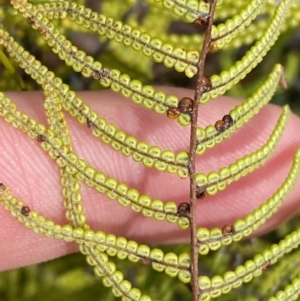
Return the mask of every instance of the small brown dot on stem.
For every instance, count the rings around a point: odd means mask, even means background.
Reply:
[[[211,90],[212,86],[210,78],[203,76],[201,83],[201,88],[202,92],[207,92]]]
[[[263,264],[262,269],[263,271],[267,271],[268,270],[270,265],[270,261],[269,260],[267,261]]]
[[[4,190],[2,191],[6,190],[6,186],[2,183],[0,183],[0,190]]]
[[[222,232],[223,236],[228,236],[234,233],[234,227],[231,225],[225,225],[224,227],[223,225]]]
[[[23,206],[21,209],[21,214],[25,216],[28,216],[30,212],[30,208],[27,206]]]
[[[150,262],[150,260],[146,258],[142,258],[141,261],[143,264],[148,265]]]
[[[87,120],[87,127],[90,128],[94,125],[92,121],[88,119]]]
[[[208,24],[210,18],[209,14],[205,14],[205,15],[200,16],[196,19],[193,22],[194,27],[199,28],[205,28],[209,25]]]

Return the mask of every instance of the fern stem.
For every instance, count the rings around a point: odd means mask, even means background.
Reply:
[[[197,201],[196,194],[196,174],[195,163],[197,143],[197,136],[196,138],[198,116],[199,100],[206,88],[204,81],[205,81],[204,70],[207,53],[208,53],[211,41],[211,33],[213,22],[213,17],[216,6],[217,0],[212,0],[210,6],[208,17],[208,21],[204,39],[198,63],[197,65],[198,69],[198,75],[197,84],[194,97],[193,104],[193,108],[191,116],[190,148],[189,172],[190,176],[190,216],[191,238],[191,279],[193,296],[192,301],[198,301],[199,290],[198,275],[199,277],[198,264],[198,251],[197,228],[196,201]]]

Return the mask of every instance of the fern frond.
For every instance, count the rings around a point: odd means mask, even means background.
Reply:
[[[230,244],[234,241],[238,241],[245,237],[249,236],[252,232],[265,223],[266,220],[272,217],[274,213],[278,210],[294,187],[299,176],[300,168],[300,150],[294,155],[293,163],[287,177],[274,194],[265,202],[261,204],[259,208],[256,209],[242,219],[235,221],[232,226],[231,231],[227,232],[223,231],[225,226],[221,228],[215,228],[210,230],[206,228],[200,227],[197,232],[199,252],[200,255],[206,255],[211,250],[218,250],[222,245],[226,245]]]
[[[289,108],[285,106],[281,115],[277,122],[276,126],[273,131],[267,142],[263,146],[257,150],[251,153],[246,155],[235,162],[226,167],[222,167],[218,172],[213,171],[208,174],[198,173],[196,176],[196,183],[197,187],[205,191],[210,195],[214,195],[219,191],[225,189],[227,185],[234,181],[236,181],[250,173],[263,164],[271,155],[274,151],[279,141],[285,127],[287,123],[289,112]]]
[[[58,53],[60,59],[65,60],[67,64],[73,67],[76,72],[80,72],[84,69],[87,69],[87,73],[82,74],[87,77],[92,76],[91,65],[86,65],[84,61],[84,57],[76,57],[76,53],[70,58],[71,51],[77,52],[77,48],[71,44],[71,42],[62,37],[53,26],[49,25],[49,21],[45,15],[51,18],[55,16],[63,18],[67,17],[67,11],[71,19],[78,23],[101,35],[105,35],[109,39],[122,43],[126,46],[131,47],[136,51],[142,51],[144,55],[153,57],[156,62],[163,62],[167,68],[173,67],[179,72],[185,72],[187,76],[196,74],[196,63],[199,58],[199,53],[192,51],[188,53],[182,48],[173,49],[172,45],[166,44],[162,44],[160,40],[156,38],[152,38],[148,33],[142,33],[139,29],[133,28],[129,25],[124,24],[120,21],[116,21],[112,19],[91,11],[83,6],[76,5],[75,3],[63,2],[64,5],[58,4],[57,7],[49,6],[34,6],[24,3],[20,0],[20,6],[22,2],[22,8],[23,16],[28,19],[33,28],[38,30],[42,36],[55,53]],[[122,86],[121,82],[118,83],[118,77],[111,76],[111,81]],[[42,16],[43,12],[43,18],[39,21],[38,15]],[[107,82],[104,86],[111,86]]]
[[[209,8],[207,4],[201,1],[200,2],[196,0],[147,0],[150,6],[151,5],[160,5],[165,9],[173,13],[175,16],[180,17],[184,17],[187,22],[192,22],[200,16],[207,14]],[[222,4],[220,3],[224,0],[220,0],[218,4]]]
[[[299,267],[289,267],[282,273],[284,264],[280,264],[272,277],[265,277],[265,270],[278,261],[293,260],[292,250],[299,249],[300,239],[299,226],[278,243],[273,245],[267,240],[261,245],[254,242],[237,263],[235,256],[246,243],[236,245],[236,249],[220,248],[248,237],[273,216],[296,185],[300,170],[300,149],[296,154],[287,176],[274,193],[257,208],[243,217],[211,229],[198,226],[199,218],[197,202],[205,193],[213,195],[260,167],[273,154],[287,124],[290,109],[285,105],[272,132],[263,145],[228,165],[207,173],[196,173],[196,157],[221,142],[249,121],[272,98],[278,85],[284,89],[287,85],[281,65],[277,64],[253,95],[235,107],[219,120],[210,120],[205,128],[197,127],[200,118],[199,105],[223,94],[236,84],[235,93],[239,88],[240,81],[263,60],[283,30],[297,26],[300,19],[300,1],[286,0],[251,0],[247,2],[183,0],[105,0],[98,2],[100,13],[86,7],[85,1],[68,1],[10,0],[9,11],[6,15],[6,7],[0,7],[0,17],[4,20],[0,32],[0,45],[27,74],[44,90],[44,110],[48,121],[44,124],[21,112],[9,98],[0,92],[0,117],[13,127],[24,133],[54,161],[60,173],[61,198],[68,224],[60,225],[40,214],[13,195],[8,187],[0,182],[0,204],[29,229],[46,237],[76,243],[97,276],[101,277],[104,285],[111,288],[113,294],[125,301],[152,301],[151,297],[143,294],[134,281],[117,267],[115,258],[149,265],[154,270],[175,278],[192,289],[193,301],[207,301],[222,295],[224,301],[239,300],[241,295],[247,301],[265,300],[269,291],[276,293],[269,301],[290,301],[300,294]],[[180,203],[155,199],[120,181],[103,173],[74,151],[65,112],[82,125],[87,126],[93,135],[114,150],[148,167],[154,167],[157,171],[177,174],[179,178],[190,178],[190,196]],[[178,121],[181,126],[191,125],[189,150],[173,151],[140,140],[100,116],[65,83],[79,80],[81,75],[86,78],[81,83],[81,88],[105,87],[156,113]],[[143,216],[158,220],[176,224],[175,231],[190,230],[190,255],[168,247],[168,251],[93,228],[86,215],[81,189],[83,185],[91,187],[104,198],[117,201],[119,205],[130,208],[133,219]],[[159,68],[169,67],[196,81],[194,99],[187,95],[179,99],[149,85],[157,73],[151,70],[155,62],[162,63]],[[238,62],[231,62],[231,53],[221,65],[222,73],[207,77],[207,54],[218,50],[252,43],[257,39],[256,43]],[[53,52],[61,61],[54,74],[35,57],[45,50]],[[261,275],[267,286],[260,290],[244,288],[240,293],[233,289]],[[91,32],[99,35],[91,37],[98,44],[90,48],[82,44],[81,36]],[[28,22],[31,33],[24,31],[14,39],[10,26],[24,26],[24,21]],[[199,265],[199,257],[215,250],[206,257],[215,260],[212,267],[205,263]],[[0,58],[13,71],[4,54],[0,50]],[[184,20],[192,23],[186,28],[177,26]],[[281,286],[271,286],[271,281],[281,281]],[[181,36],[180,32],[190,32],[191,36]],[[68,69],[71,75],[60,77]],[[176,26],[175,35],[168,34]],[[17,16],[9,20],[12,12]],[[32,41],[37,51],[30,46]],[[22,40],[28,37],[29,43]],[[224,295],[231,292],[230,298]],[[145,78],[149,84],[142,83]],[[72,36],[75,31],[79,36]]]
[[[276,291],[276,295],[269,298],[268,301],[284,301],[295,300],[299,297],[300,293],[300,277],[296,277],[298,278],[294,278],[292,282],[285,287],[284,290],[279,290],[277,293]]]
[[[202,96],[199,103],[205,103],[209,100],[223,94],[228,90],[235,84],[245,77],[250,71],[258,65],[274,43],[278,37],[283,26],[285,18],[287,17],[290,9],[293,2],[292,0],[285,0],[280,3],[276,9],[274,14],[268,25],[267,29],[262,36],[250,50],[248,50],[241,60],[237,62],[227,70],[222,72],[220,75],[214,75],[210,78],[212,86],[212,88]]]
[[[97,239],[95,239],[96,235],[86,224],[86,218],[83,213],[83,207],[80,203],[82,197],[80,191],[80,184],[73,175],[68,173],[68,167],[62,167],[60,172],[61,174],[61,181],[63,188],[63,194],[65,198],[64,204],[67,211],[66,215],[76,228],[76,236],[74,229],[67,225],[63,227],[62,233],[67,233],[68,237],[63,238],[68,241],[76,237],[76,241],[81,245],[80,250],[87,255],[87,260],[92,266],[96,265],[97,272],[105,275],[105,266],[100,266],[95,263],[100,256],[105,259],[104,250],[110,256],[117,256],[122,259],[127,257],[132,261],[140,260],[152,263],[153,268],[159,271],[165,271],[168,275],[173,277],[179,275],[179,279],[188,282],[190,278],[189,265],[189,254],[183,254],[178,257],[175,253],[164,254],[161,250],[155,249],[151,250],[147,245],[139,245],[133,241],[128,242],[124,237],[117,237],[111,233],[107,235],[103,232],[97,232]],[[50,125],[50,129],[54,131],[61,140],[65,141],[62,145],[71,147],[67,129],[64,123],[60,123],[61,118],[63,118],[62,109],[60,105],[59,100],[53,93],[50,86],[44,87],[46,95],[45,98],[45,107],[47,115],[50,116],[47,121]],[[114,290],[118,291],[118,296],[122,291],[120,288],[108,275],[104,280],[105,285],[109,284],[114,287]],[[38,225],[30,224],[38,234],[41,230],[45,235],[44,229],[39,229]],[[79,235],[83,235],[83,239],[78,240]],[[53,228],[58,227],[58,225],[53,225]],[[54,222],[48,221],[47,223],[51,224]],[[185,266],[181,264],[184,260]],[[46,235],[49,237],[49,230]],[[101,238],[102,242],[98,243]],[[111,263],[112,267],[115,264]],[[54,121],[50,118],[54,118]]]
[[[142,162],[146,167],[150,167],[154,166],[158,171],[167,171],[170,173],[176,173],[182,178],[186,178],[188,174],[186,163],[188,159],[188,153],[184,151],[176,153],[170,150],[162,150],[157,146],[152,146],[143,141],[139,141],[134,136],[130,135],[119,129],[113,124],[109,124],[105,118],[101,117],[78,97],[75,97],[75,93],[65,84],[37,60],[22,48],[12,40],[6,40],[8,33],[0,30],[0,34],[3,38],[0,42],[6,47],[10,54],[17,60],[27,73],[41,85],[51,85],[58,95],[59,93],[63,99],[63,107],[82,124],[86,124],[92,128],[92,134],[96,137],[100,138],[105,144],[110,144],[113,149],[120,151],[126,156],[132,156],[133,160],[137,162]],[[160,94],[164,97],[164,92]]]
[[[155,94],[155,90],[149,86],[142,87],[140,82],[130,79],[128,75],[121,75],[119,71],[103,68],[100,62],[94,62],[93,58],[87,55],[82,51],[77,51],[76,47],[72,46],[71,42],[66,40],[64,36],[59,35],[58,31],[44,18],[38,19],[33,10],[31,11],[24,3],[21,5],[24,16],[30,19],[34,28],[42,28],[42,36],[47,41],[50,46],[54,43],[53,38],[57,39],[61,37],[58,43],[59,49],[52,48],[53,51],[59,53],[60,58],[66,60],[66,64],[72,66],[75,71],[79,71],[85,76],[89,77],[100,78],[100,83],[105,86],[110,86],[115,91],[121,91],[125,97],[131,97],[136,103],[143,103],[146,108],[152,108],[159,113],[165,113],[168,108],[166,105],[168,101],[162,92]],[[242,60],[237,63],[227,71],[223,71],[220,76],[216,75],[211,77],[212,88],[208,92],[204,93],[200,101],[203,103],[207,102],[210,98],[214,98],[228,90],[232,85],[244,77],[253,68],[258,64],[279,35],[279,28],[282,21],[287,14],[292,0],[284,0],[278,7],[267,30],[263,36],[246,54]],[[183,125],[188,125],[190,121],[189,115],[181,114],[178,120]],[[169,108],[173,108],[178,106],[178,100],[173,97],[172,104]],[[155,95],[159,96],[158,99]]]
[[[266,265],[269,266],[277,262],[278,259],[289,253],[294,249],[298,247],[300,243],[300,231],[299,229],[289,234],[277,244],[272,245],[271,249],[266,249],[262,254],[258,254],[252,259],[246,261],[244,265],[240,265],[232,271],[225,272],[223,276],[216,275],[211,278],[204,276],[199,276],[199,284],[200,288],[199,295],[199,300],[208,300],[217,297],[223,293],[228,293],[231,289],[239,287],[242,283],[251,281],[253,277],[259,277],[266,268]]]
[[[216,127],[211,125],[207,126],[205,129],[198,127],[197,130],[197,147],[196,152],[200,155],[204,153],[207,148],[213,148],[217,144],[221,142],[228,137],[239,128],[250,120],[254,115],[258,113],[261,108],[268,103],[274,94],[278,85],[278,84],[283,76],[283,70],[282,66],[278,64],[279,65],[275,65],[272,71],[269,75],[267,79],[254,93],[249,99],[245,100],[242,104],[238,105],[232,110],[228,114],[232,119],[232,124],[225,127],[223,131],[217,131]]]
[[[31,138],[41,142],[41,146],[56,162],[59,167],[66,167],[67,172],[74,175],[78,180],[84,180],[88,186],[95,187],[98,192],[106,194],[109,199],[117,199],[121,206],[129,206],[134,212],[141,212],[144,216],[153,217],[157,220],[166,220],[172,223],[176,223],[183,229],[189,227],[189,220],[184,216],[179,215],[177,205],[173,202],[164,202],[158,199],[152,200],[149,196],[140,194],[136,189],[130,188],[124,183],[119,183],[116,179],[107,177],[104,173],[96,170],[91,166],[87,164],[85,160],[79,158],[76,154],[71,151],[69,147],[64,146],[62,140],[58,138],[54,131],[46,130],[45,125],[37,123],[35,120],[17,110],[15,105],[6,97],[0,93],[0,114],[8,123],[26,133]]]
[[[261,36],[263,29],[256,33],[254,28],[264,28],[262,25],[267,25],[267,20],[260,20],[261,25],[251,22],[262,12],[266,0],[259,1],[253,0],[243,8],[244,3],[240,2],[239,4],[234,3],[230,3],[230,10],[223,10],[226,12],[232,11],[234,5],[238,6],[239,10],[237,8],[236,14],[232,14],[225,22],[212,27],[212,40],[211,51],[216,51],[216,50],[234,46],[237,48],[247,40],[248,45],[250,43],[249,38],[253,42]],[[179,48],[183,48],[187,51],[194,51],[198,52],[199,45],[202,45],[203,41],[203,36],[199,34],[186,35],[170,34],[162,34],[158,37],[164,42],[162,43],[172,45],[174,49]],[[230,42],[233,38],[240,42],[239,44]],[[256,35],[250,35],[249,32],[254,33]],[[143,27],[141,27],[141,31],[143,31]]]
[[[295,282],[297,290],[293,293],[295,295],[299,294],[300,287],[297,280],[298,276],[300,272],[299,265],[299,248],[288,254],[275,265],[270,268],[266,266],[266,272],[264,276],[264,281],[263,285],[259,285],[255,282],[255,288],[261,296],[268,296],[273,295],[273,298],[275,297],[275,293],[287,287],[291,284],[293,285]],[[267,301],[271,300],[275,301],[271,296]],[[293,300],[292,296],[290,296],[290,300]]]
[[[237,14],[231,19],[227,19],[225,23],[222,23],[217,26],[212,28],[212,32],[211,50],[215,51],[223,48],[225,44],[227,44],[235,37],[247,27],[251,24],[251,23],[261,12],[264,6],[267,1],[265,0],[252,0]]]
[[[13,196],[8,186],[4,189],[0,189],[0,202],[2,206],[29,229],[33,229],[35,233],[43,235],[49,238],[61,239],[70,242],[74,241],[96,255],[106,252],[108,256],[116,256],[122,260],[127,258],[133,262],[141,261],[151,264],[154,269],[161,272],[163,271],[168,275],[172,277],[178,276],[180,280],[186,283],[190,281],[190,273],[189,269],[190,263],[190,258],[189,254],[185,253],[178,255],[172,252],[166,253],[156,248],[151,248],[144,244],[139,244],[132,240],[128,240],[123,237],[118,237],[113,234],[103,232],[99,230],[95,232],[88,227],[84,227],[84,224],[80,225],[72,226],[68,224],[64,225],[60,225],[55,223],[51,220],[44,217],[37,212],[24,205],[22,201]],[[75,218],[79,220],[82,213],[76,209],[77,213],[73,208],[68,210],[78,216]],[[24,215],[24,208],[27,208],[27,213]],[[75,219],[73,220],[76,224]]]

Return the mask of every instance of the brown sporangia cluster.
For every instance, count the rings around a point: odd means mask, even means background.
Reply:
[[[94,126],[94,124],[91,120],[87,118],[87,127],[90,128]]]
[[[215,124],[215,126],[214,124],[216,130],[220,133],[224,132],[227,129],[232,126],[234,122],[233,121],[232,117],[229,115],[224,115],[222,119],[223,120],[218,120]]]
[[[178,110],[182,113],[186,113],[188,114],[192,112],[193,108],[193,99],[192,99],[188,97],[184,97],[179,101],[178,106]]]
[[[174,107],[172,107],[168,109],[167,112],[167,117],[170,119],[175,119],[180,115],[180,111],[176,108]]]
[[[210,91],[212,88],[212,84],[210,78],[203,76],[201,80],[201,92],[204,93]]]
[[[167,117],[170,119],[175,119],[181,114],[179,113],[191,114],[193,110],[193,99],[192,99],[188,97],[183,97],[179,102],[177,107],[172,107],[167,110]]]
[[[23,206],[21,209],[21,214],[25,216],[28,216],[30,212],[30,208],[27,206]]]
[[[44,135],[38,134],[37,136],[37,140],[38,142],[42,142],[46,141],[46,137]]]
[[[184,203],[179,204],[177,212],[178,217],[179,216],[183,216],[188,217],[190,214],[190,204],[186,202],[182,202]]]
[[[196,187],[196,198],[199,199],[203,199],[205,196],[205,188],[203,187]]]
[[[263,271],[267,271],[269,269],[270,265],[271,264],[269,260],[268,260],[263,264],[262,269]]]
[[[234,234],[235,231],[233,225],[224,225],[222,229],[222,232],[223,236],[228,236]]]
[[[193,24],[195,28],[199,28],[203,29],[207,27],[208,26],[209,18],[210,20],[210,16],[209,14],[205,14],[201,16],[200,16],[196,19],[194,20]]]

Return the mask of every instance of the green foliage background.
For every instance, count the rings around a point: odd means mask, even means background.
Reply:
[[[0,273],[0,300],[6,301],[63,300],[79,301],[84,300],[116,300],[110,291],[104,287],[80,254],[73,254],[49,262]],[[116,68],[121,69],[132,77],[138,78],[145,83],[195,88],[195,80],[187,78],[183,75],[154,63],[149,59],[136,52],[135,63],[128,54],[128,49],[122,45],[109,42],[92,34],[88,34],[82,29],[65,21],[55,20],[56,27],[61,29],[76,45],[106,64],[108,68]],[[277,61],[284,65],[290,89],[277,93],[272,102],[280,105],[289,104],[294,112],[300,115],[300,28],[292,28],[285,31],[265,59],[246,79],[230,90],[229,94],[241,98],[247,97],[258,87],[260,77],[265,77]],[[81,77],[63,64],[42,41],[41,39],[5,1],[0,1],[0,16],[3,26],[30,52],[37,57],[75,90],[103,90],[98,83]],[[293,229],[300,227],[300,220],[298,216],[267,235],[247,242],[247,248],[241,248],[245,242],[240,242],[200,258],[201,271],[208,275],[220,274],[227,268],[233,268],[281,239]],[[120,260],[118,265],[128,279],[142,290],[156,298],[160,298],[165,301],[174,300],[189,300],[189,287],[178,281],[152,270],[147,266]],[[253,282],[231,292],[230,296],[223,296],[220,300],[262,300],[287,284],[290,279],[300,273],[300,250],[296,250],[274,265],[265,275],[266,281],[264,286],[260,287],[260,279],[254,279]],[[76,3],[85,4],[93,9],[134,24],[154,22],[147,19],[147,10],[142,1],[137,1],[133,9],[131,3],[136,1],[82,1]],[[15,69],[15,73],[2,65],[0,67],[0,90],[35,90],[40,88],[16,65],[11,61]],[[207,67],[208,76],[233,64],[251,45],[235,50],[229,49],[210,55]],[[170,34],[193,34],[194,30],[180,21],[169,24],[167,18],[156,19],[156,25]],[[179,253],[188,248],[185,244],[174,246],[158,246],[165,251],[173,251]],[[5,58],[1,52],[1,61],[5,64]]]

